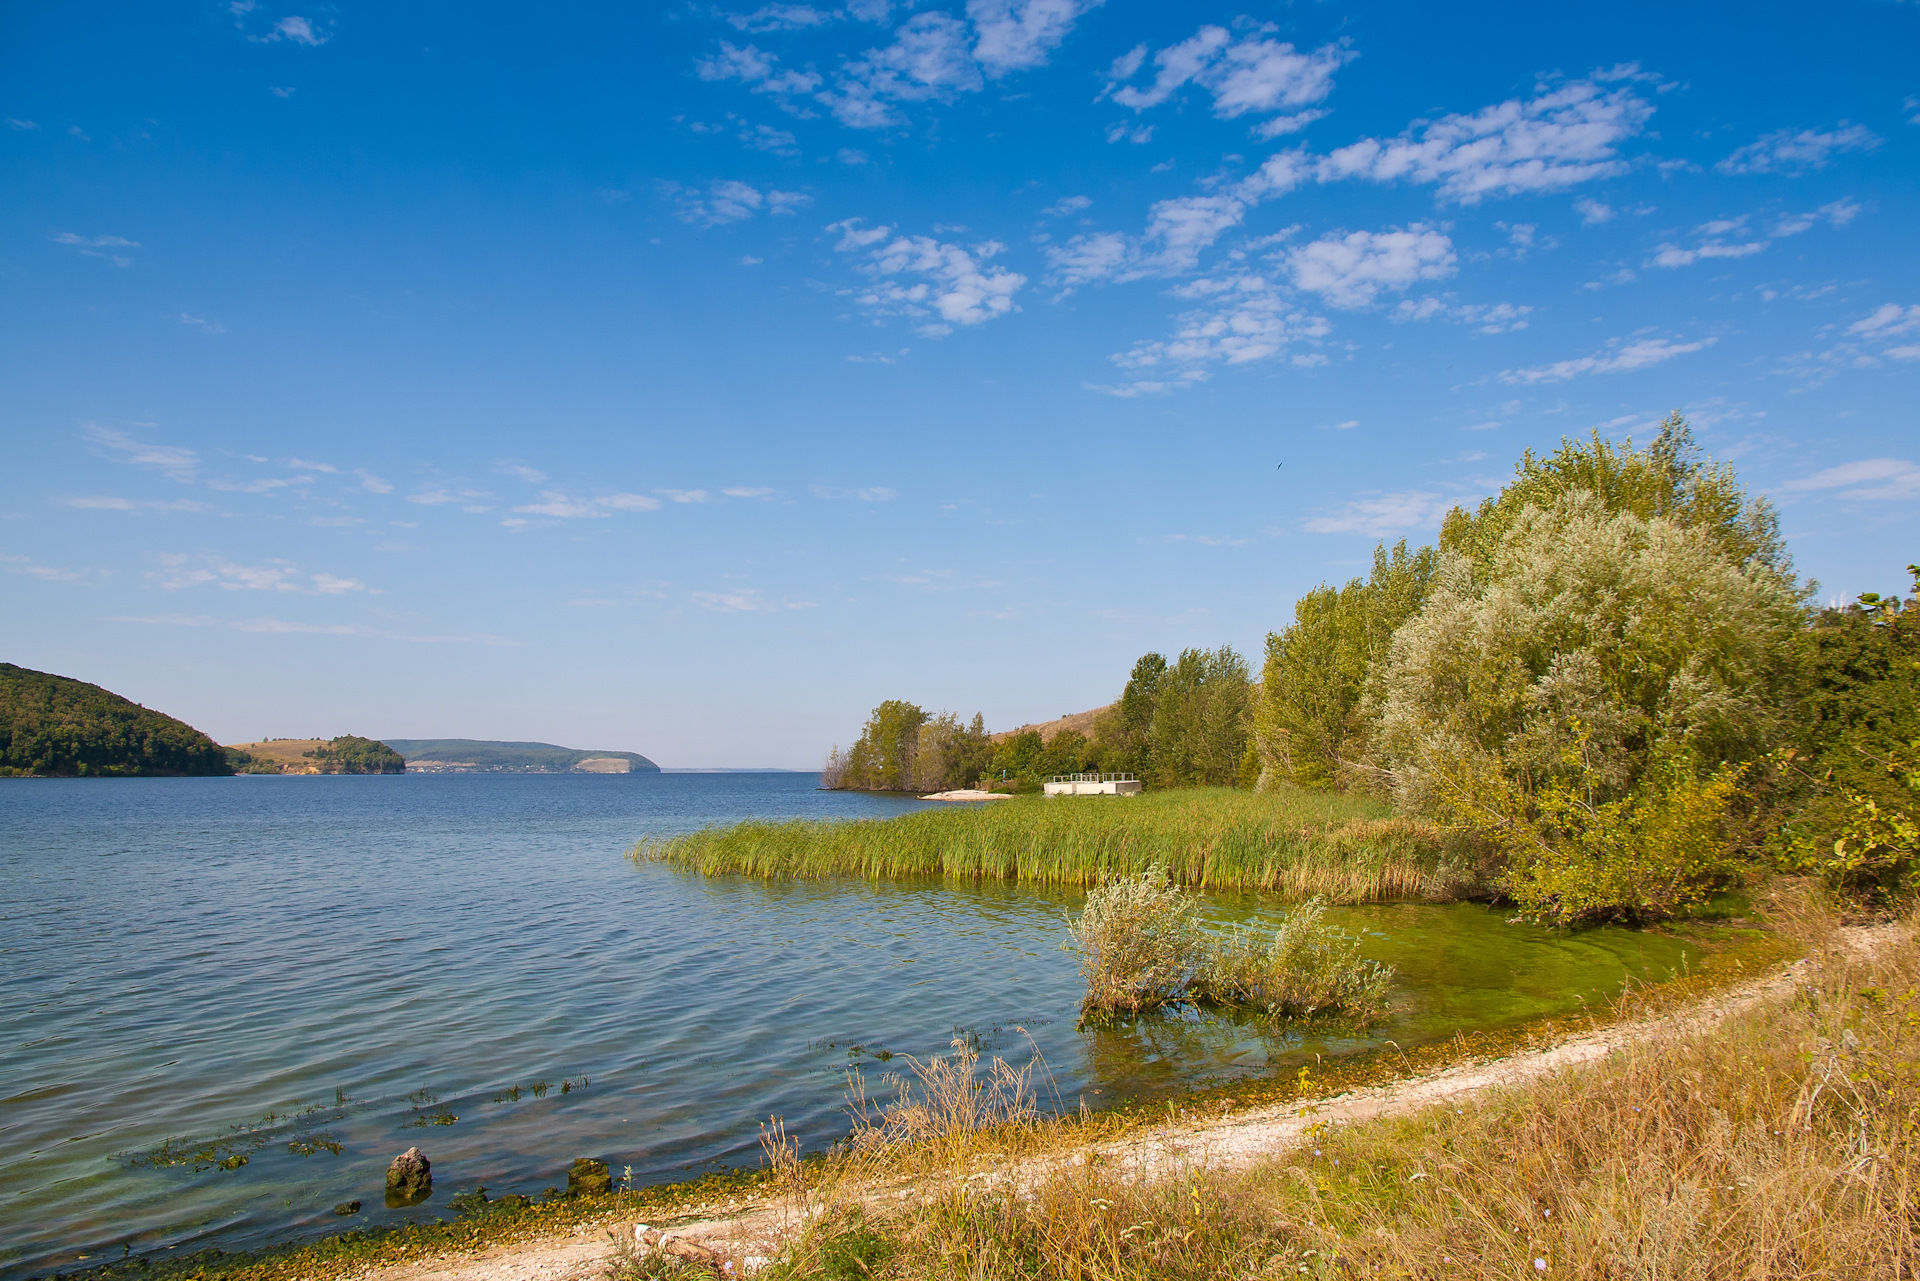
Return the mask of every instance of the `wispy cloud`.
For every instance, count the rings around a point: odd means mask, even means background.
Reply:
[[[990,240],[966,248],[929,237],[896,234],[891,226],[864,228],[856,217],[829,225],[826,230],[839,235],[835,250],[860,257],[856,268],[873,282],[863,289],[843,291],[876,316],[898,316],[914,320],[916,331],[935,338],[951,333],[954,328],[980,324],[1018,310],[1013,299],[1028,278],[1008,269],[987,265],[987,260],[1003,252],[1005,246]]]
[[[313,623],[266,617],[242,620],[232,620],[202,615],[166,614],[143,616],[111,616],[104,621],[166,626],[225,628],[246,633],[276,635],[316,635],[381,639],[423,644],[474,644],[492,647],[524,647],[526,642],[485,634],[417,634],[358,624]]]
[[[745,588],[719,591],[695,591],[690,593],[691,599],[703,608],[717,612],[776,612],[811,609],[817,607],[815,602],[800,600],[772,600],[758,589]]]
[[[82,426],[82,431],[97,456],[158,471],[169,479],[185,483],[193,482],[198,466],[198,457],[194,450],[185,447],[144,443],[122,429],[88,422]]]
[[[755,499],[770,496],[775,492],[772,488],[739,486],[726,488],[721,491],[725,496],[741,499]]]
[[[539,502],[512,507],[515,513],[542,516],[555,519],[608,518],[616,512],[659,510],[663,505],[660,499],[647,495],[620,492],[589,498],[574,497],[558,490],[541,491]],[[509,524],[524,525],[523,521]]]
[[[28,556],[0,553],[0,568],[9,573],[24,575],[45,581],[77,583],[91,583],[108,576],[105,570],[77,570],[38,563]]]
[[[1584,375],[1631,371],[1662,363],[1678,356],[1698,351],[1717,342],[1716,338],[1710,337],[1689,343],[1680,343],[1661,338],[1614,339],[1602,351],[1586,356],[1545,365],[1501,372],[1500,380],[1512,385],[1535,385],[1563,381]]]
[[[1513,99],[1470,113],[1448,115],[1430,123],[1416,124],[1394,139],[1363,139],[1315,161],[1311,173],[1320,183],[1355,178],[1385,183],[1400,181],[1435,184],[1442,199],[1470,205],[1489,197],[1559,190],[1626,171],[1619,145],[1642,130],[1655,108],[1629,87],[1607,88],[1609,82],[1640,78],[1636,67],[1624,66],[1548,90],[1544,85],[1532,99]]]
[[[1887,458],[1878,458],[1843,464],[1825,469],[1807,477],[1790,481],[1776,487],[1787,493],[1838,490],[1836,497],[1849,500],[1880,501],[1903,501],[1920,497],[1920,466],[1911,461]]]
[[[1358,534],[1373,538],[1435,528],[1448,510],[1473,499],[1420,489],[1364,494],[1331,511],[1302,520],[1302,526],[1307,532],[1329,534]]]
[[[1264,23],[1237,36],[1217,25],[1202,26],[1193,37],[1153,54],[1153,79],[1144,85],[1129,84],[1146,60],[1146,46],[1141,44],[1114,62],[1106,91],[1117,104],[1141,112],[1166,102],[1189,82],[1212,92],[1215,116],[1229,120],[1249,114],[1281,113],[1255,127],[1255,137],[1270,138],[1298,130],[1327,113],[1320,110],[1301,110],[1325,100],[1332,92],[1334,73],[1357,55],[1343,43],[1328,44],[1308,54],[1293,45],[1268,38],[1279,28]]]
[[[764,192],[744,182],[726,180],[712,183],[704,189],[686,188],[671,182],[662,184],[661,192],[675,203],[675,217],[684,222],[708,227],[746,220],[763,211],[773,215],[791,215],[812,200],[804,193],[783,191],[769,187]]]
[[[1398,323],[1422,321],[1438,318],[1468,325],[1485,334],[1498,334],[1528,328],[1529,322],[1526,318],[1533,309],[1530,305],[1506,303],[1488,304],[1456,304],[1431,296],[1416,300],[1402,300],[1390,314],[1390,319]]]
[[[279,558],[248,566],[216,555],[161,554],[154,558],[161,567],[146,574],[147,580],[163,590],[179,590],[211,585],[229,591],[253,590],[312,595],[342,595],[370,591],[364,582],[324,572],[306,573],[294,562]]]
[[[1177,292],[1203,304],[1176,317],[1174,334],[1166,340],[1144,341],[1110,358],[1120,367],[1143,376],[1121,384],[1090,384],[1088,389],[1125,398],[1163,394],[1209,378],[1209,367],[1241,365],[1277,357],[1294,344],[1316,345],[1332,328],[1325,319],[1305,310],[1274,282],[1258,274],[1199,280]],[[1293,364],[1304,368],[1326,363],[1326,357],[1312,350],[1293,353]]]
[[[899,496],[897,491],[886,487],[842,488],[813,484],[808,487],[810,493],[816,498],[830,500],[851,500],[865,502],[878,502],[891,501]]]
[[[172,512],[205,513],[214,510],[209,504],[195,500],[183,499],[166,501],[160,500],[137,500],[114,496],[76,496],[58,500],[60,505],[79,510],[97,510],[127,512]]]
[[[83,236],[72,232],[61,232],[52,237],[54,242],[74,248],[80,255],[108,259],[117,267],[127,267],[132,265],[131,257],[114,251],[119,249],[140,247],[140,242],[114,235]]]
[[[1780,129],[1738,149],[1714,166],[1724,174],[1797,174],[1825,168],[1836,154],[1874,150],[1881,144],[1880,138],[1864,125],[1851,124],[1843,120],[1830,131]]]

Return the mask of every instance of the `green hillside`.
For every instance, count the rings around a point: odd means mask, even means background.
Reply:
[[[645,756],[628,752],[572,749],[545,743],[450,739],[411,740],[391,738],[382,741],[406,758],[409,769],[486,772],[559,772],[575,770],[583,760],[621,760],[627,762],[630,772],[658,772],[659,767]]]
[[[0,662],[0,776],[54,776],[229,775],[234,772],[223,749],[210,738],[182,722],[86,682]]]

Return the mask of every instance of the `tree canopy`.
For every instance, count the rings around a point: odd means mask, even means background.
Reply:
[[[232,775],[225,751],[209,737],[177,719],[143,707],[98,685],[0,662],[0,775],[68,776]]]

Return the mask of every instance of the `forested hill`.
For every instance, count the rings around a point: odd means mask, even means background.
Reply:
[[[222,748],[206,735],[174,718],[146,708],[96,685],[0,662],[0,776],[52,776],[231,775],[233,771]]]
[[[656,763],[638,753],[573,749],[545,743],[452,739],[412,740],[389,738],[383,742],[406,758],[409,770],[451,772],[660,772]]]

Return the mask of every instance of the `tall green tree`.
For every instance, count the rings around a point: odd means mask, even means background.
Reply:
[[[1252,702],[1249,665],[1229,646],[1213,650],[1186,649],[1160,676],[1148,733],[1149,781],[1158,787],[1233,786],[1238,781],[1251,727]]]
[[[1281,632],[1269,633],[1254,721],[1257,744],[1265,774],[1302,785],[1327,788],[1342,785],[1347,770],[1365,755],[1368,722],[1361,709],[1368,675],[1385,655],[1394,631],[1419,611],[1430,590],[1436,555],[1430,547],[1411,552],[1403,539],[1391,549],[1376,547],[1371,575],[1337,589],[1322,585],[1296,602],[1294,621]]]

